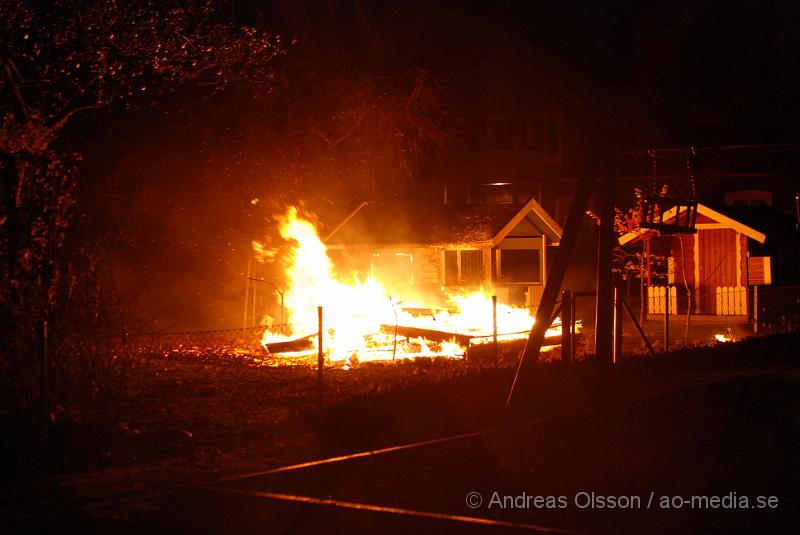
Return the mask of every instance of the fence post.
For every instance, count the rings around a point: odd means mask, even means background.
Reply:
[[[248,259],[247,270],[245,280],[245,293],[244,302],[243,325],[243,336],[245,336],[246,331],[248,324],[248,316],[250,307],[249,302],[251,278],[251,262],[249,258]]]
[[[498,366],[499,356],[498,342],[497,331],[497,295],[493,295],[492,298],[493,327],[493,340],[494,362],[494,367],[496,370]]]
[[[323,380],[324,360],[323,337],[323,307],[318,305],[318,368],[317,372],[318,392],[318,404],[320,409],[322,409],[324,405],[324,385]]]
[[[668,300],[669,298],[669,293],[665,291],[664,298],[664,314],[663,318],[664,324],[664,348],[665,352],[669,352],[669,319],[670,313]]]
[[[573,295],[572,291],[565,289],[562,293],[562,338],[561,343],[562,361],[568,365],[573,364],[573,332],[574,328]]]
[[[753,331],[755,335],[759,335],[759,329],[758,306],[758,285],[753,286]]]
[[[40,322],[39,331],[39,353],[40,405],[41,415],[45,421],[49,420],[50,416],[49,390],[48,363],[49,358],[48,321],[45,319]]]
[[[670,295],[669,300],[669,304],[673,313],[677,315],[677,287],[673,286],[669,288]]]
[[[613,342],[612,364],[616,364],[620,359],[622,355],[622,336],[623,332],[622,328],[623,314],[623,303],[620,286],[618,284],[614,286],[613,299],[614,297]]]

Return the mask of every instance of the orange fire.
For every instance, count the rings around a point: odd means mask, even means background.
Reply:
[[[467,337],[474,344],[491,342],[493,329],[491,292],[483,290],[470,293],[441,292],[448,304],[446,309],[416,300],[409,300],[387,291],[381,281],[373,276],[363,279],[354,276],[348,280],[336,277],[333,264],[313,224],[299,216],[296,208],[292,207],[278,220],[281,237],[289,244],[288,253],[281,256],[286,280],[284,303],[288,326],[288,334],[277,333],[277,329],[266,328],[262,338],[263,346],[309,337],[315,347],[302,353],[317,352],[318,306],[323,307],[323,347],[327,358],[336,361],[348,361],[355,356],[359,361],[423,356],[459,357],[467,350],[463,342]],[[497,308],[498,339],[502,341],[525,338],[534,321],[527,308],[518,308],[498,303]],[[398,326],[456,334],[451,340],[444,341],[412,336],[397,336],[392,330]],[[252,245],[262,261],[275,261],[279,254],[255,241]],[[548,329],[547,336],[560,336],[560,325]],[[267,325],[272,325],[272,318],[266,318]]]

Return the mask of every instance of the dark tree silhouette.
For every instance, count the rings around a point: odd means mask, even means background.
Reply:
[[[0,329],[9,336],[1,351],[0,386],[17,410],[29,408],[34,399],[46,396],[36,388],[37,367],[35,333],[43,320],[72,327],[59,332],[59,344],[52,354],[53,372],[57,372],[80,337],[108,326],[109,317],[101,310],[109,300],[97,280],[97,266],[88,250],[70,258],[63,248],[74,223],[79,154],[70,148],[65,129],[91,110],[136,107],[189,83],[208,94],[218,92],[233,82],[245,82],[261,88],[270,88],[274,75],[273,60],[287,49],[279,37],[266,30],[232,24],[222,1],[144,1],[134,2],[62,0],[46,3],[0,0],[0,172],[2,176],[2,200],[0,204],[0,267],[2,271],[0,289]],[[89,370],[89,391],[95,388],[96,370]]]

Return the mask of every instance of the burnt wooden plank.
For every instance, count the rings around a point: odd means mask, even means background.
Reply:
[[[419,337],[429,340],[439,342],[444,342],[454,340],[460,345],[465,347],[469,345],[470,340],[472,336],[459,333],[399,325],[398,326],[385,324],[381,326],[381,332],[390,335],[395,333],[395,329],[398,336],[413,337]]]
[[[279,342],[270,343],[263,346],[267,352],[273,354],[287,352],[295,352],[313,349],[314,345],[313,340],[317,333],[314,333],[306,336],[290,340]]]

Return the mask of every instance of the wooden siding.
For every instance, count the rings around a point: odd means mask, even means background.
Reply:
[[[699,252],[700,265],[699,270],[700,279],[699,290],[700,294],[699,299],[701,313],[716,314],[716,288],[739,286],[737,278],[737,263],[741,260],[736,257],[737,245],[737,233],[730,229],[698,230]]]
[[[772,283],[771,276],[771,257],[751,257],[748,259],[749,263],[749,286],[762,285],[768,285]]]
[[[747,267],[748,251],[748,237],[742,234],[738,234],[737,236],[740,242],[740,281],[738,286],[746,287],[748,286],[747,275],[748,265]]]

